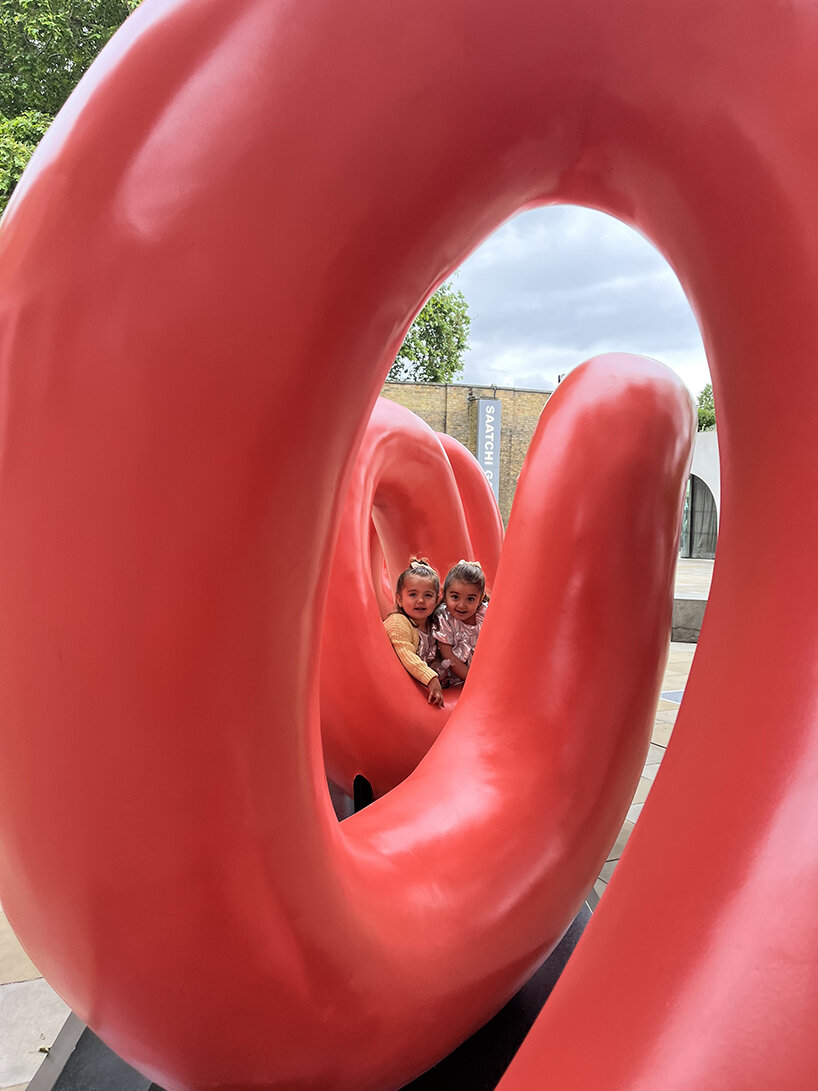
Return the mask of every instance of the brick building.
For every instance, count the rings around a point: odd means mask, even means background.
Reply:
[[[436,431],[443,432],[457,439],[476,455],[485,468],[495,463],[499,490],[498,500],[503,521],[507,524],[518,476],[541,412],[551,392],[509,388],[454,384],[387,382],[381,392],[383,396],[413,411]],[[481,403],[483,419],[490,421],[488,437],[481,425]],[[478,450],[478,440],[482,440],[482,449]]]

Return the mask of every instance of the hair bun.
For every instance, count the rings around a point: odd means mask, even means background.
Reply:
[[[480,562],[476,560],[469,560],[462,558],[458,561],[458,564],[463,564],[473,566],[478,568],[482,570],[482,566]]]
[[[432,567],[428,559],[420,557],[411,557],[409,564],[409,569],[420,568],[430,568]]]

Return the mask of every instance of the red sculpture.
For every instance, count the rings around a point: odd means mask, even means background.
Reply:
[[[401,666],[380,623],[383,616],[394,610],[394,581],[413,553],[426,555],[443,575],[462,557],[486,553],[486,572],[495,573],[502,543],[502,522],[491,490],[475,458],[454,439],[439,437],[411,411],[382,398],[377,401],[349,480],[332,568],[326,586],[326,608],[321,657],[321,716],[325,761],[330,778],[351,793],[354,776],[365,775],[380,796],[409,775],[442,729],[460,693],[459,687],[445,692],[444,710],[428,705],[425,694]]]
[[[481,1023],[559,937],[603,858],[638,773],[662,662],[691,411],[680,385],[648,365],[596,361],[553,397],[522,478],[489,613],[462,701],[417,771],[383,800],[338,826],[327,803],[319,739],[317,654],[333,544],[349,470],[381,381],[420,302],[495,226],[519,209],[557,200],[593,205],[629,221],[657,243],[678,273],[701,320],[719,411],[724,506],[717,569],[697,660],[667,759],[622,864],[503,1090],[539,1087],[546,1054],[550,1087],[812,1087],[816,1065],[815,631],[817,254],[816,5],[757,0],[473,4],[242,0],[146,0],[86,77],[36,154],[0,228],[0,743],[0,895],[13,925],[47,978],[118,1051],[168,1088],[396,1088]],[[646,554],[635,556],[617,525],[642,530]]]

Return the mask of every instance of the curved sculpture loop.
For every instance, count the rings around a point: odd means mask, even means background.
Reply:
[[[509,996],[563,931],[605,855],[640,768],[662,664],[691,413],[682,387],[652,364],[599,359],[565,382],[551,401],[524,471],[468,690],[422,763],[395,791],[339,826],[327,801],[319,735],[318,654],[336,528],[355,454],[382,379],[421,300],[502,220],[539,202],[574,201],[616,214],[651,237],[675,267],[700,318],[719,407],[724,513],[707,623],[668,757],[612,885],[503,1088],[538,1088],[547,1051],[549,1087],[811,1087],[816,1066],[815,765],[815,451],[818,255],[815,64],[818,30],[813,2],[678,0],[508,4],[302,0],[145,0],[84,80],[35,155],[0,227],[0,739],[0,895],[10,920],[46,977],[115,1049],[171,1091],[180,1088],[395,1088],[443,1054]],[[786,900],[787,933],[770,928]]]
[[[414,413],[383,398],[377,401],[350,475],[327,591],[321,658],[321,716],[325,761],[329,777],[351,794],[354,776],[363,774],[379,797],[410,774],[442,729],[459,695],[459,689],[447,690],[444,709],[427,705],[422,691],[401,666],[380,623],[382,616],[394,609],[394,583],[413,553],[427,556],[443,576],[461,557],[474,554],[470,531],[474,526],[478,540],[488,547],[487,565],[496,567],[503,530],[492,492],[475,459],[463,448],[448,455],[438,436]],[[388,585],[383,587],[382,571],[385,563],[388,574]],[[455,475],[450,459],[456,460],[459,477]]]

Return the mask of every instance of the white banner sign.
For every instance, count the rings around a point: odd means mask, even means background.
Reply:
[[[479,463],[492,487],[495,497],[499,500],[499,463],[501,420],[501,404],[499,399],[478,399],[478,434],[477,455]]]

